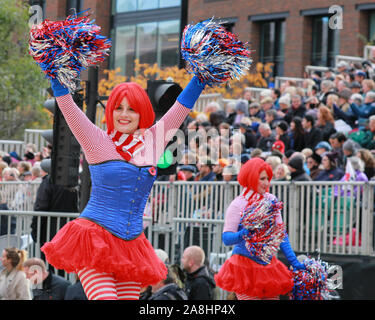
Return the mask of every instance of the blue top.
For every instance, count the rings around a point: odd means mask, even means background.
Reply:
[[[79,217],[93,221],[114,235],[125,240],[131,240],[136,238],[143,232],[143,214],[148,198],[156,177],[156,172],[150,169],[154,167],[138,167],[125,161],[119,160],[112,160],[104,163],[88,165],[91,175],[92,187],[89,202]]]

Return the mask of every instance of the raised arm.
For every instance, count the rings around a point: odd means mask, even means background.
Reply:
[[[153,126],[149,130],[150,135],[147,136],[151,139],[154,139],[153,144],[155,151],[155,161],[157,162],[163,153],[167,144],[173,137],[187,116],[191,111],[195,103],[206,85],[202,84],[198,78],[194,76],[184,90],[180,94],[174,104],[162,118]]]
[[[105,137],[106,133],[88,119],[84,112],[78,107],[69,93],[68,89],[61,85],[56,79],[55,79],[51,81],[52,89],[58,105],[70,129],[84,151],[89,161],[90,155],[95,151],[95,147],[99,146]]]

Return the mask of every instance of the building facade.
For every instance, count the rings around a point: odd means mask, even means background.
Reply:
[[[278,0],[253,1],[243,0],[39,0],[29,2],[43,6],[44,18],[53,19],[62,19],[73,10],[80,11],[91,8],[92,16],[101,27],[103,34],[111,38],[113,42],[113,46],[110,58],[103,62],[102,68],[120,68],[122,74],[129,76],[134,75],[134,60],[138,58],[140,63],[156,63],[161,67],[181,65],[179,50],[181,32],[186,24],[198,22],[213,17],[223,22],[227,29],[237,34],[242,41],[249,43],[253,53],[254,62],[274,62],[274,75],[294,77],[302,77],[305,65],[334,66],[335,55],[356,56],[363,56],[363,47],[371,40],[375,41],[375,3],[368,0],[313,0],[309,1],[293,0],[282,1]]]

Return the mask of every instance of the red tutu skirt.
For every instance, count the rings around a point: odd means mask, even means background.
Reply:
[[[69,273],[76,272],[84,268],[94,269],[99,272],[113,273],[114,277],[120,281],[127,281],[140,282],[142,287],[157,283],[166,278],[167,273],[167,269],[165,265],[156,255],[154,249],[143,233],[135,239],[129,241],[121,239],[113,235],[102,227],[93,222],[86,219],[78,218],[63,226],[51,241],[43,245],[41,249],[44,253],[48,262],[56,268],[64,270]]]
[[[229,292],[234,292],[240,294],[245,294],[249,296],[261,298],[269,298],[285,294],[292,290],[293,286],[293,278],[292,273],[281,261],[274,257],[268,265],[262,265],[246,257],[234,253],[223,265],[215,276],[216,285],[221,288]]]

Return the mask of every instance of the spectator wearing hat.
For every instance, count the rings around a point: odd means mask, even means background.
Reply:
[[[303,105],[301,96],[297,94],[296,94],[291,97],[291,107],[288,111],[284,118],[285,121],[289,123],[291,123],[292,119],[297,116],[302,118],[305,115],[306,111],[306,107]]]
[[[350,87],[352,94],[357,94],[355,93],[361,94],[362,87],[360,83],[357,81],[353,81],[350,85]]]
[[[212,171],[213,167],[213,163],[212,163],[211,159],[207,158],[203,158],[201,159],[200,159],[197,166],[199,171],[198,172],[197,176],[195,177],[195,181],[214,181],[216,177],[216,174]]]
[[[345,88],[338,92],[339,101],[338,99],[338,106],[343,112],[347,112],[348,111],[350,106],[349,101],[350,98],[352,94],[351,90],[347,88]]]
[[[277,150],[282,154],[286,153],[285,152],[285,146],[283,142],[284,141],[278,140],[276,140],[273,144],[271,148],[271,151]]]
[[[337,73],[340,74],[345,74],[347,71],[349,67],[348,63],[342,60],[343,61],[339,61],[336,67],[337,69]]]
[[[287,122],[283,120],[282,120],[278,122],[275,129],[276,133],[276,139],[282,141],[284,144],[285,150],[288,150],[290,147],[290,138],[288,134],[288,129],[289,127]],[[285,152],[284,150],[283,154]]]
[[[249,109],[249,116],[252,122],[256,122],[260,123],[264,121],[265,119],[265,114],[263,110],[261,108],[259,103],[258,102],[254,102],[250,104]]]
[[[304,159],[302,155],[293,155],[289,161],[288,163],[288,167],[290,171],[291,180],[294,181],[310,181],[312,180],[310,176],[305,172],[304,167]]]
[[[304,147],[307,148],[314,149],[318,142],[322,140],[322,133],[319,129],[314,126],[315,124],[315,119],[310,115],[305,115],[302,121],[302,125],[305,131],[304,140]]]
[[[321,156],[316,153],[314,153],[307,157],[307,166],[309,170],[311,179],[313,180],[317,177],[321,170],[320,168],[321,160]]]
[[[195,179],[196,168],[192,165],[184,165],[179,168],[179,171],[183,172],[186,178],[186,181],[194,181]]]
[[[358,83],[362,84],[362,81],[366,79],[367,75],[363,70],[356,70],[355,75],[355,81],[360,82]]]
[[[229,165],[229,160],[224,158],[220,158],[217,163],[213,164],[212,171],[216,174],[215,181],[223,181],[223,171],[225,167]]]
[[[239,171],[237,167],[233,165],[228,165],[223,168],[223,181],[229,182],[230,181],[237,181],[237,177],[238,171]]]
[[[315,181],[338,181],[344,176],[344,172],[341,168],[337,167],[337,163],[336,161],[337,157],[337,153],[335,152],[328,152],[323,155],[322,156],[322,163],[323,169],[319,173],[314,180]]]
[[[320,156],[325,153],[328,152],[332,151],[332,148],[330,144],[326,141],[320,141],[315,147],[314,149],[313,149],[316,154]]]
[[[262,109],[265,113],[269,110],[274,109],[274,102],[271,96],[265,96],[260,102],[261,107]]]

